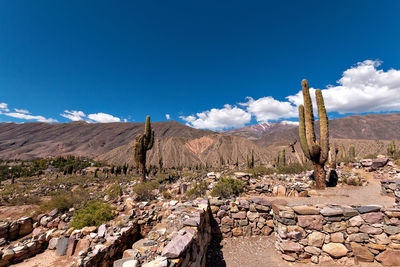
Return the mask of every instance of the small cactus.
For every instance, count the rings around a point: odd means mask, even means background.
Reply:
[[[355,158],[355,147],[352,143],[349,148],[349,158],[350,160],[354,160]]]
[[[310,97],[308,81],[304,79],[302,82],[302,88],[304,104],[299,106],[299,134],[301,147],[305,156],[312,161],[314,169],[314,175],[317,189],[325,189],[326,184],[325,181],[325,174],[324,165],[328,158],[329,144],[328,119],[327,115],[321,90],[317,90],[315,92],[319,118],[320,128],[320,138],[318,143],[316,140],[314,129],[314,118],[312,102]]]
[[[393,141],[388,144],[387,155],[389,156],[393,156],[395,154],[396,150],[395,142]]]
[[[138,170],[138,171],[142,176],[142,181],[145,181],[147,173],[146,166],[146,159],[147,151],[151,149],[152,149],[154,142],[154,130],[151,129],[150,116],[146,117],[145,129],[144,134],[138,135],[135,140],[134,146],[135,154],[135,164]]]

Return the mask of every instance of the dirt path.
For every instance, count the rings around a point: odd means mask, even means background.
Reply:
[[[331,188],[326,188],[326,190],[321,191],[317,191],[317,195],[313,195],[307,198],[301,197],[297,198],[289,197],[270,197],[270,201],[284,200],[288,203],[305,204],[328,204],[351,205],[381,205],[387,207],[391,207],[394,203],[394,199],[393,197],[381,195],[381,191],[380,180],[372,178],[373,173],[369,173],[362,170],[358,170],[359,173],[368,180],[369,184],[366,186],[342,186]]]
[[[34,257],[28,259],[23,262],[16,264],[10,266],[21,267],[47,267],[66,266],[70,266],[71,262],[70,259],[65,256],[57,256],[54,250],[46,250],[45,252],[38,254]]]
[[[247,237],[229,238],[225,239],[220,243],[214,239],[212,242],[207,253],[207,262],[206,267],[288,267],[293,266],[298,267],[319,266],[323,267],[338,266],[344,266],[332,262],[328,263],[324,263],[317,265],[309,263],[293,263],[285,261],[281,258],[281,256],[276,250],[274,244],[274,238],[270,236],[269,237],[263,236],[256,237]],[[382,265],[378,263],[361,263],[354,266],[365,267],[373,267],[378,266],[382,267]]]

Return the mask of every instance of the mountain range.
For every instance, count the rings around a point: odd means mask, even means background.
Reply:
[[[223,132],[195,129],[175,121],[152,122],[156,138],[153,149],[148,153],[150,164],[157,165],[161,155],[165,166],[189,166],[204,164],[218,166],[222,160],[231,164],[237,161],[243,165],[247,158],[253,150],[258,164],[269,164],[282,148],[287,148],[288,144],[298,139],[298,126],[291,122],[269,123],[258,124]],[[86,156],[118,164],[125,163],[133,164],[133,141],[136,136],[144,131],[144,123],[98,123],[73,122],[69,123],[0,123],[0,159],[29,159],[61,155],[69,155]],[[400,113],[356,115],[330,120],[329,124],[331,143],[346,147],[351,143],[355,144],[357,154],[362,155],[385,152],[387,143],[391,140],[400,139]],[[288,161],[295,160],[292,154],[287,152]],[[318,135],[318,121],[315,129]]]

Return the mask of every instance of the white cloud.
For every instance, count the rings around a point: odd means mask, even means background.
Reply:
[[[289,125],[293,125],[298,126],[299,124],[299,122],[297,121],[290,121],[284,120],[280,122],[283,124]]]
[[[89,119],[93,121],[93,122],[106,123],[114,122],[118,122],[122,121],[119,119],[121,118],[115,117],[109,114],[103,113],[99,112],[101,113],[90,114],[86,117]]]
[[[84,112],[80,111],[70,110],[72,111],[66,110],[65,109],[64,113],[60,114],[61,116],[71,120],[72,121],[80,121],[84,120],[85,116],[86,116]]]
[[[273,120],[278,120],[282,118],[291,118],[297,116],[297,108],[290,103],[286,101],[279,101],[270,96],[267,97],[263,97],[256,100],[250,97],[247,97],[248,101],[247,103],[241,103],[240,105],[247,107],[247,111],[254,115],[258,122],[267,122]]]
[[[8,104],[6,103],[0,103],[0,112],[3,111],[8,112],[9,111],[8,106]]]
[[[34,120],[40,122],[47,122],[49,123],[58,122],[57,120],[50,118],[46,118],[42,116],[36,116],[22,113],[14,112],[10,112],[8,113],[2,113],[2,114],[7,116],[16,118],[20,119],[29,120]]]
[[[245,124],[250,122],[251,118],[251,114],[240,108],[226,104],[223,109],[218,109],[214,108],[200,113],[197,113],[196,116],[192,115],[186,116],[180,116],[181,119],[187,122],[186,125],[196,128],[202,128],[214,130],[219,130],[244,126]]]
[[[380,112],[389,111],[400,111],[400,70],[391,69],[387,71],[377,69],[383,62],[376,60],[366,60],[357,64],[344,72],[337,86],[327,86],[327,88],[322,90],[323,95],[326,108],[328,112],[337,112],[341,114],[352,113]],[[287,99],[296,106],[303,103],[301,90],[296,95],[288,96]],[[310,93],[315,103],[315,89],[310,87]]]
[[[24,109],[20,109],[14,108],[14,111],[20,113],[26,114],[30,114],[30,112],[28,110]]]
[[[9,108],[7,103],[0,103],[0,114],[6,116],[24,120],[31,120],[41,122],[47,122],[49,123],[58,122],[58,121],[52,118],[45,118],[44,116],[36,115],[30,115],[28,110],[24,109],[20,109],[14,108],[14,112],[10,112]]]
[[[168,120],[172,119],[171,118],[170,114],[165,114],[166,119]]]
[[[61,116],[71,120],[72,121],[86,121],[90,123],[96,122],[101,123],[119,122],[122,120],[121,119],[112,115],[100,112],[87,115],[82,111],[70,110],[65,110],[64,113],[60,114]],[[127,118],[122,121],[127,122]]]

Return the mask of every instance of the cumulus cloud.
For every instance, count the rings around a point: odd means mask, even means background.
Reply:
[[[59,122],[55,119],[51,118],[47,118],[43,116],[37,115],[30,115],[29,111],[25,109],[20,109],[14,108],[14,112],[10,112],[10,110],[7,103],[0,103],[0,114],[6,116],[24,120],[31,120],[39,122],[49,122],[47,123]]]
[[[42,116],[38,115],[36,116],[23,113],[15,112],[10,112],[6,113],[2,113],[2,114],[7,116],[16,118],[20,119],[29,120],[34,120],[40,122],[47,122],[49,123],[58,122],[57,120],[50,118],[46,118]]]
[[[214,130],[219,130],[237,127],[241,127],[250,122],[251,118],[251,114],[240,108],[226,104],[223,109],[218,109],[214,108],[194,115],[184,116],[179,116],[182,120],[186,121],[186,125],[196,128],[202,128]]]
[[[64,113],[60,114],[61,116],[71,120],[72,121],[80,121],[84,120],[85,116],[86,116],[84,112],[80,111],[73,110],[69,111],[70,110],[65,110]]]
[[[87,118],[94,122],[105,123],[115,122],[119,122],[121,121],[120,118],[116,117],[113,116],[109,114],[103,113],[99,112],[101,113],[90,114],[86,117],[89,117]]]
[[[20,109],[14,108],[14,111],[20,113],[26,114],[30,114],[30,112],[28,110],[24,109]]]
[[[387,71],[378,68],[383,62],[376,60],[366,60],[357,64],[344,72],[341,78],[337,82],[338,86],[328,86],[322,90],[326,108],[328,112],[337,112],[341,114],[352,113],[381,112],[396,111],[400,111],[400,70],[391,69]],[[296,95],[288,96],[287,99],[296,106],[302,103],[302,94],[300,90]],[[310,87],[310,92],[315,103],[315,89]]]
[[[97,122],[100,123],[121,122],[121,119],[112,115],[100,112],[86,115],[83,111],[69,110],[65,110],[64,113],[60,114],[61,116],[66,118],[72,121],[85,121],[91,123]],[[122,121],[127,122],[127,118]]]
[[[267,122],[273,120],[278,120],[282,118],[291,118],[297,116],[297,108],[290,103],[286,101],[279,101],[270,96],[267,97],[263,97],[256,100],[250,97],[247,97],[248,101],[247,103],[241,103],[240,105],[247,107],[247,111],[254,115],[258,122]]]
[[[172,119],[171,118],[170,114],[165,114],[166,119],[168,120]]]
[[[6,103],[0,103],[0,112],[3,111],[8,112],[9,111],[8,106],[8,104]]]

